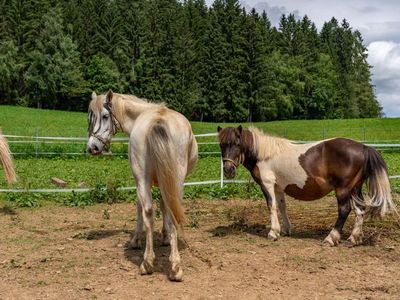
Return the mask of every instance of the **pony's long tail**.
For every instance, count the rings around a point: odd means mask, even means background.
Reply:
[[[162,120],[158,120],[153,126],[147,137],[147,142],[155,168],[158,183],[164,203],[165,207],[170,213],[173,221],[176,227],[181,229],[185,219],[184,209],[182,205],[182,187],[179,181],[178,166],[177,156],[172,148],[172,140],[168,132],[167,124],[165,124]]]
[[[364,156],[366,159],[364,166],[364,174],[368,188],[367,210],[366,212],[369,217],[373,218],[380,217],[382,218],[387,212],[392,211],[397,212],[396,207],[392,199],[387,167],[385,162],[379,152],[370,147],[365,147]]]
[[[16,174],[14,169],[10,151],[8,145],[8,144],[5,138],[2,134],[1,129],[0,131],[0,159],[3,166],[7,182],[10,183],[15,183],[17,179],[16,178]]]

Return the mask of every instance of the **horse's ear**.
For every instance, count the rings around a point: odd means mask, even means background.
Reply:
[[[242,129],[243,129],[241,125],[240,125],[236,128],[238,129],[240,134],[242,133]]]
[[[111,89],[107,92],[106,97],[106,104],[111,105],[112,100],[113,96],[113,91]]]
[[[97,98],[97,94],[93,91],[91,96],[92,100],[98,99]]]
[[[223,129],[219,126],[217,128],[218,133],[219,132]]]

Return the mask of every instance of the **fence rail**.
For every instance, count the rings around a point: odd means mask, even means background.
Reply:
[[[87,141],[87,137],[66,137],[44,136],[20,135],[4,135],[10,144],[32,144],[36,145],[35,150],[31,152],[12,152],[13,155],[33,155],[37,156],[41,155],[45,156],[58,155],[78,156],[87,155],[84,151],[80,152],[63,152],[39,151],[37,145],[40,144],[83,144]],[[364,144],[381,150],[392,149],[400,149],[400,143],[371,143],[365,140]],[[113,142],[119,142],[125,145],[128,144],[129,139],[125,137],[121,138],[113,138]],[[217,133],[206,133],[204,134],[195,134],[196,138],[217,136]],[[201,155],[215,155],[221,153],[218,151],[204,151],[198,153]],[[213,142],[199,142],[198,145],[217,145],[219,142]],[[306,141],[294,140],[293,143],[299,144],[312,143],[316,141]],[[117,152],[109,154],[119,155],[127,155],[127,152]]]
[[[3,135],[9,139],[8,143],[44,143],[65,144],[73,142],[78,142],[80,143],[87,140],[87,137],[60,137],[38,136],[16,135]],[[75,192],[77,193],[90,191],[92,188],[66,188],[64,189],[0,189],[0,192],[13,193],[68,193]],[[221,159],[220,166],[221,164],[220,173],[220,179],[216,180],[212,180],[191,182],[185,182],[184,186],[206,185],[219,184],[222,189],[224,184],[231,183],[245,183],[254,182],[251,180],[224,180],[223,173],[223,165]],[[39,155],[88,155],[83,152],[36,152],[17,152],[12,155],[28,155],[32,154]],[[366,142],[365,144],[372,147],[381,149],[390,148],[400,148],[400,144],[394,143],[370,143]],[[218,133],[207,133],[205,134],[196,134],[195,138],[204,137],[209,137],[216,136]],[[203,152],[199,152],[199,154],[215,155],[221,153],[218,151],[207,151]],[[127,145],[129,138],[113,138],[113,141],[123,142]],[[128,187],[119,187],[118,190],[135,190],[136,188],[132,186]],[[198,145],[215,145],[219,142],[202,142]],[[293,141],[293,143],[301,144],[310,143],[314,141]],[[400,179],[400,175],[389,176],[389,179]],[[128,153],[114,153],[114,155],[125,155]],[[17,138],[20,139],[30,139],[28,140],[12,140]]]

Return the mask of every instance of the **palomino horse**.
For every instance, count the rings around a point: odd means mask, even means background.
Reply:
[[[362,243],[362,227],[364,215],[375,217],[382,217],[391,209],[396,210],[391,197],[391,192],[386,165],[380,154],[374,149],[352,140],[343,138],[336,138],[309,144],[298,145],[292,143],[288,140],[267,135],[255,128],[243,129],[240,125],[237,129],[230,127],[223,129],[218,127],[220,145],[224,164],[224,173],[226,177],[231,178],[235,176],[237,167],[242,164],[249,170],[254,180],[259,184],[266,199],[270,210],[271,228],[268,234],[268,238],[275,240],[280,236],[281,229],[277,214],[277,206],[280,210],[283,220],[282,230],[284,234],[290,234],[291,230],[284,197],[284,193],[297,199],[306,201],[319,199],[334,190],[336,195],[338,206],[338,217],[334,227],[324,241],[333,247],[339,243],[343,226],[353,206],[356,214],[355,224],[349,239],[352,245],[358,245]],[[362,191],[362,183],[368,183],[368,197],[364,198]]]
[[[16,174],[14,169],[12,160],[8,144],[5,138],[2,134],[1,129],[0,131],[0,160],[3,166],[3,167],[5,174],[6,179],[8,183],[15,183],[16,181]]]
[[[144,224],[146,235],[146,245],[144,255],[144,260],[140,266],[141,275],[152,273],[155,255],[153,248],[153,210],[151,192],[152,185],[158,185],[162,194],[161,207],[163,215],[163,243],[171,245],[170,261],[171,265],[170,280],[181,281],[183,272],[180,263],[180,256],[178,250],[177,228],[183,223],[185,217],[182,203],[184,179],[197,163],[198,150],[196,141],[189,122],[182,114],[167,108],[164,104],[149,103],[132,95],[117,94],[110,91],[105,95],[97,96],[94,92],[89,107],[89,139],[86,147],[90,153],[96,155],[108,149],[111,139],[119,128],[129,136],[129,160],[136,183],[137,193],[137,210],[138,216],[136,229],[130,244],[131,248],[140,248],[140,235]]]

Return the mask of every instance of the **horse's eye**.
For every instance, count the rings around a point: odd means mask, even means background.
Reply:
[[[107,114],[105,115],[103,115],[103,119],[108,119],[109,117],[109,115]]]

